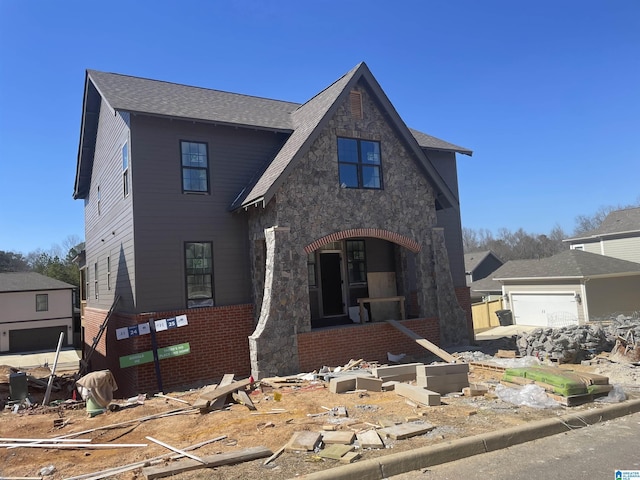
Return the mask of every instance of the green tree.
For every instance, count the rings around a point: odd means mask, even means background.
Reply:
[[[26,258],[20,253],[12,252],[0,251],[0,273],[9,272],[22,272],[30,270],[29,265]]]

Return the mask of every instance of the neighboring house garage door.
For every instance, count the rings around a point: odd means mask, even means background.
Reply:
[[[12,330],[9,333],[9,352],[24,352],[42,350],[56,350],[61,331],[66,334],[67,327],[63,325],[60,326],[30,329]],[[66,343],[66,337],[64,343]]]
[[[522,325],[559,327],[569,325],[574,325],[578,323],[578,310],[576,301],[573,294],[512,294],[512,307],[515,324]]]

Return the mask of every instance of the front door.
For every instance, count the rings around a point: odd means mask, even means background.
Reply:
[[[344,314],[343,288],[343,284],[341,272],[341,257],[340,253],[321,252],[320,257],[321,289],[323,316],[327,316],[340,315]]]

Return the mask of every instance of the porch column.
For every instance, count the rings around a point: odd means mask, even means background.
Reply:
[[[441,340],[444,345],[469,345],[469,334],[466,314],[458,302],[451,274],[449,259],[444,236],[444,229],[440,227],[432,228],[432,238],[434,265],[434,276],[436,284],[436,291]]]
[[[274,226],[265,230],[266,252],[266,267],[264,292],[259,320],[255,330],[249,340],[252,376],[256,379],[279,375],[288,375],[298,373],[299,367],[296,323],[292,315],[295,305],[296,279],[293,252],[289,227]]]

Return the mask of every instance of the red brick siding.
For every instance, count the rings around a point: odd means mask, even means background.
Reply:
[[[109,368],[115,376],[119,389],[115,394],[119,397],[126,397],[140,393],[158,392],[158,387],[154,363],[120,369],[119,357],[151,350],[151,335],[145,335],[117,341],[115,334],[117,328],[145,323],[152,319],[156,320],[187,314],[188,326],[155,333],[158,348],[185,343],[190,343],[190,354],[159,361],[163,388],[166,392],[173,388],[218,379],[226,373],[233,373],[238,377],[248,377],[251,371],[248,338],[254,330],[253,305],[240,305],[159,312],[148,314],[129,315],[117,313],[111,319],[91,359],[91,371]],[[106,315],[104,311],[87,309],[84,322],[86,350],[90,345]]]
[[[388,362],[387,353],[398,354],[404,353],[408,355],[423,356],[429,352],[414,341],[387,323],[373,323],[318,330],[298,334],[298,352],[301,372],[309,372],[320,368],[324,365],[331,366],[343,365],[351,359],[357,359],[362,358],[368,361]],[[400,323],[435,344],[441,343],[438,318],[405,320]]]

